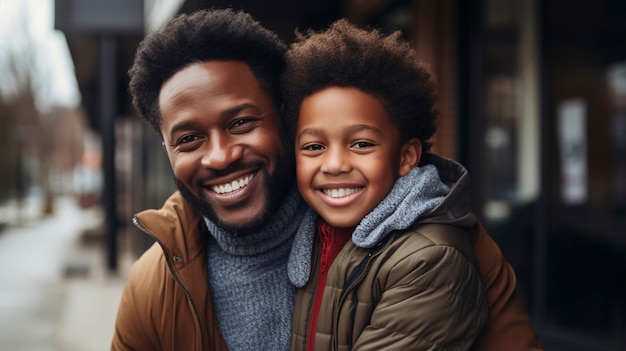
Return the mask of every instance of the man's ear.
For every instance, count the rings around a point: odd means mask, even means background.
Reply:
[[[422,152],[422,145],[419,139],[415,138],[412,138],[402,145],[401,150],[401,154],[399,168],[399,176],[404,176],[408,174],[413,168],[417,166],[420,160]]]

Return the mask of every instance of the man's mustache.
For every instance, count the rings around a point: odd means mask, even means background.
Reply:
[[[229,166],[222,170],[211,170],[208,174],[197,181],[196,186],[202,188],[203,188],[206,183],[219,178],[227,176],[232,173],[244,170],[259,169],[265,167],[265,162],[258,160],[253,162],[244,163],[240,161],[237,161],[228,165]]]

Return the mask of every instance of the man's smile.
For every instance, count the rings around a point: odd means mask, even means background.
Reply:
[[[240,178],[228,183],[216,185],[210,187],[215,193],[222,194],[227,194],[238,190],[248,185],[255,175],[255,173],[250,173]]]

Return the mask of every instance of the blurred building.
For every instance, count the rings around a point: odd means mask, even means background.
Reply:
[[[156,0],[145,2],[146,19],[143,32],[107,33],[114,46],[112,71],[101,70],[102,33],[66,33],[92,128],[102,134],[100,81],[105,73],[114,75],[114,127],[116,187],[115,233],[139,254],[151,241],[129,225],[133,212],[149,207],[159,207],[173,189],[170,167],[155,134],[136,118],[127,95],[128,70],[137,44],[145,33],[177,13],[189,12],[200,8],[230,6],[246,10],[289,42],[294,38],[294,28],[323,28],[342,16],[359,25],[375,25],[386,31],[399,30],[414,44],[419,56],[437,80],[441,114],[433,151],[460,161],[469,168],[473,185],[473,208],[517,270],[519,293],[530,312],[547,350],[622,350],[626,348],[626,3],[622,0],[388,0],[298,1],[277,0],[223,1],[185,0],[168,2]]]

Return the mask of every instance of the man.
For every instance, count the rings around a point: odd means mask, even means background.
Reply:
[[[290,330],[295,289],[287,278],[287,263],[293,239],[307,208],[294,187],[293,149],[286,145],[279,113],[281,102],[279,77],[284,65],[285,44],[246,13],[226,9],[200,12],[177,17],[160,30],[149,34],[139,46],[130,75],[130,91],[139,114],[159,133],[171,164],[178,191],[171,196],[160,210],[148,210],[137,214],[133,221],[140,229],[154,237],[157,242],[142,255],[134,265],[120,303],[111,350],[288,350],[290,343]],[[490,238],[476,225],[474,241],[483,279],[487,287],[491,311],[479,350],[527,349],[538,344],[531,325],[514,292],[515,282],[513,271]],[[299,318],[299,311],[293,311],[293,318]]]

